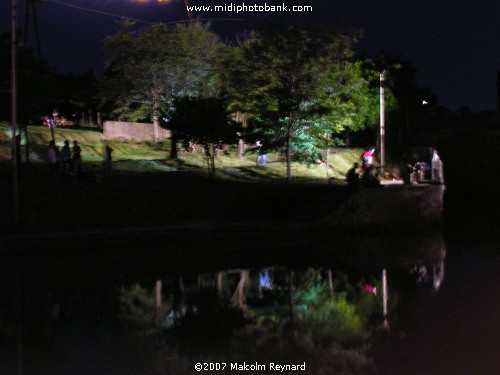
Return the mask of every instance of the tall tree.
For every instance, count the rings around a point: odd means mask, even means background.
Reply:
[[[184,97],[175,100],[174,105],[175,109],[172,113],[170,123],[171,129],[184,139],[195,143],[203,145],[205,159],[207,166],[209,177],[213,176],[215,172],[215,164],[216,148],[219,144],[226,143],[234,143],[237,139],[237,134],[240,130],[238,125],[231,119],[227,110],[227,104],[220,99],[212,98],[196,98]]]
[[[408,144],[410,137],[420,133],[428,131],[435,125],[437,114],[439,110],[437,98],[429,88],[421,87],[417,81],[417,69],[411,61],[401,56],[397,56],[382,52],[376,56],[374,63],[378,72],[397,63],[401,64],[401,68],[396,70],[391,70],[387,76],[388,84],[394,96],[394,103],[392,110],[388,111],[387,121],[388,137],[390,141],[388,144],[393,146]]]
[[[318,154],[319,147],[329,143],[331,138],[328,134],[337,132],[347,127],[354,128],[362,126],[365,120],[371,117],[374,110],[374,100],[367,81],[361,72],[362,64],[353,62],[351,46],[356,40],[356,35],[343,35],[335,31],[307,28],[271,23],[266,25],[243,42],[233,57],[232,68],[225,73],[225,78],[234,84],[229,86],[228,92],[234,99],[232,108],[248,112],[260,137],[266,139],[268,146],[278,148],[280,144],[284,148],[287,164],[287,180],[291,179],[291,162],[292,152],[305,152],[310,156]]]
[[[68,75],[64,77],[66,101],[60,109],[65,109],[66,113],[78,114],[79,122],[81,126],[92,125],[93,121],[92,122],[93,115],[100,111],[102,103],[101,104],[100,77],[93,71],[89,69],[86,73],[77,75]]]
[[[29,120],[40,119],[44,114],[51,113],[54,108],[54,103],[58,103],[62,99],[61,90],[61,82],[60,78],[44,59],[38,58],[29,46],[21,46],[17,52],[17,58],[18,64],[17,68],[18,104],[18,119],[20,123],[25,123]],[[10,80],[11,62],[11,43],[10,34],[1,32],[0,35],[0,120],[5,120],[10,119],[10,96],[11,84]]]
[[[142,30],[135,30],[130,22],[123,24],[119,33],[106,39],[104,45],[108,58],[109,78],[109,86],[119,88],[120,92],[113,92],[117,106],[116,116],[134,121],[143,119],[154,120],[158,116],[163,117],[167,122],[174,107],[173,102],[176,97],[205,95],[209,96],[217,90],[215,62],[221,47],[217,36],[208,30],[209,25],[194,23],[188,26],[180,25],[170,28],[163,24],[157,24]],[[173,133],[173,156],[176,156],[175,148],[176,138]]]

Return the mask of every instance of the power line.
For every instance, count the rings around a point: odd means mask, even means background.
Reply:
[[[126,16],[111,13],[99,10],[92,9],[84,7],[55,0],[47,0],[50,2],[54,3],[68,7],[84,11],[100,14],[132,21],[144,23],[152,25],[155,23],[153,22],[152,22]]]
[[[135,18],[103,11],[84,7],[72,4],[69,4],[61,1],[55,0],[47,0],[47,1],[75,9],[99,14],[118,18],[126,20],[138,22],[147,24],[152,25],[159,22],[147,21]],[[200,21],[245,21],[245,19],[223,18],[204,18],[196,20]],[[171,24],[186,23],[191,22],[188,20],[179,20],[163,23],[167,25]]]

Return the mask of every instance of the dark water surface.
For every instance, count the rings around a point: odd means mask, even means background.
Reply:
[[[493,228],[476,219],[490,214],[488,210],[448,218],[444,230],[341,239],[331,238],[281,246],[261,244],[257,235],[252,243],[223,249],[208,243],[196,249],[181,246],[167,253],[161,249],[130,249],[118,254],[96,248],[70,257],[29,255],[14,259],[2,259],[0,281],[2,304],[0,310],[0,374],[195,374],[195,363],[260,363],[268,366],[265,370],[245,373],[276,373],[268,369],[270,362],[306,364],[306,369],[282,373],[333,374],[500,374],[500,264],[498,235]],[[384,328],[382,296],[382,269],[387,270],[388,290],[388,327]],[[244,297],[245,313],[240,312],[237,290],[242,280],[247,280]],[[162,308],[154,309],[156,280],[162,280]],[[346,308],[328,317],[328,298]],[[175,325],[175,319],[165,317],[172,309],[182,315],[180,328]],[[364,311],[362,329],[349,306],[354,306],[354,311]],[[239,373],[227,367],[224,371],[203,371],[199,373]],[[293,310],[290,306],[290,284],[295,295]],[[367,287],[377,287],[377,297],[367,292]],[[267,285],[265,275],[271,275],[271,285]],[[336,297],[330,297],[330,281]],[[341,317],[335,325],[331,320]]]
[[[500,298],[500,261],[498,255],[498,245],[485,239],[471,244],[463,237],[463,243],[452,241],[447,247],[444,282],[438,292],[427,290],[420,290],[407,298],[411,309],[406,320],[394,330],[390,336],[377,341],[372,348],[378,374],[500,374]]]

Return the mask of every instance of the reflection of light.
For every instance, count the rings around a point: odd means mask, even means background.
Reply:
[[[434,291],[438,291],[443,283],[445,270],[444,269],[444,260],[442,260],[439,264],[437,263],[433,265],[433,285]]]
[[[264,289],[272,289],[272,285],[273,281],[268,269],[264,269],[259,275],[259,288]]]

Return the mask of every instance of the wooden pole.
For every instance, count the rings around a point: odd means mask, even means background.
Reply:
[[[289,311],[292,330],[293,332],[295,320],[295,311],[294,290],[295,292],[294,283],[294,272],[290,268],[289,273],[289,283],[288,287],[289,297]]]
[[[382,282],[383,302],[383,311],[384,323],[384,327],[388,328],[388,318],[387,320],[388,314],[388,296],[387,277],[387,273],[386,269],[383,269],[382,274]]]
[[[12,178],[13,200],[13,216],[14,224],[18,224],[19,220],[18,188],[18,176],[17,155],[18,155],[16,134],[17,132],[17,0],[12,0],[11,19],[12,17],[11,42],[11,112],[12,147]]]
[[[160,279],[156,281],[155,292],[155,304],[157,309],[159,309],[161,307],[162,301],[162,280]]]
[[[17,375],[23,375],[23,354],[22,356],[23,348],[23,341],[22,337],[23,333],[22,328],[22,301],[21,278],[21,273],[19,268],[17,272],[16,289],[16,321],[17,319],[16,326],[16,334],[17,338],[16,342],[17,352]]]

